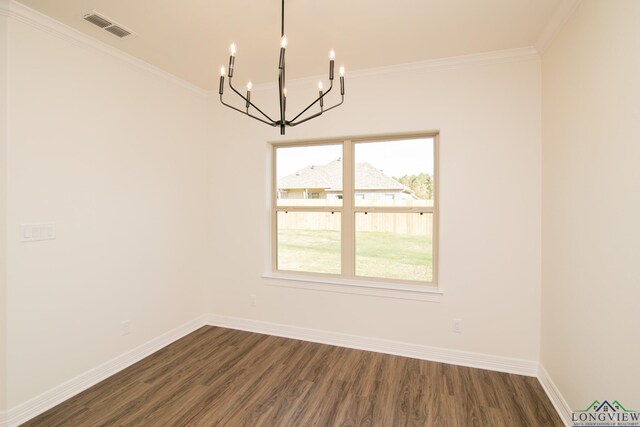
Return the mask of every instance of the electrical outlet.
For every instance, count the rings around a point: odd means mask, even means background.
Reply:
[[[257,298],[255,294],[251,294],[250,297],[250,301],[249,299],[250,306],[257,306]]]
[[[121,322],[121,335],[128,335],[130,332],[130,322],[129,320],[125,320]]]
[[[462,319],[453,319],[453,332],[456,333],[462,333]]]

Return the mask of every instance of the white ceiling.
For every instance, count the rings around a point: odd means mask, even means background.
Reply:
[[[562,1],[554,0],[286,0],[285,30],[289,40],[287,52],[287,78],[317,75],[328,72],[328,52],[332,47],[337,51],[336,65],[345,64],[346,71],[534,45]],[[220,65],[228,65],[228,45],[234,40],[238,47],[235,76],[241,82],[251,79],[257,83],[276,80],[280,33],[280,0],[18,0],[24,4],[171,73],[204,89],[217,88]],[[92,9],[133,31],[134,35],[121,39],[83,20],[83,15]]]

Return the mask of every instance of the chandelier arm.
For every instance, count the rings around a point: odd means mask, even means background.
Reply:
[[[221,94],[220,96],[220,100],[222,104],[232,109],[248,116],[268,125],[275,127],[278,124],[275,122],[269,122],[253,115],[238,108],[228,104],[223,101],[222,96]]]
[[[310,116],[303,119],[297,122],[297,123],[292,121],[288,122],[288,125],[292,127],[298,125],[315,118],[318,117],[323,114],[325,110],[324,110]]]
[[[291,120],[291,122],[293,122],[301,116],[314,105],[320,101],[322,99],[332,90],[333,86],[333,81],[331,81],[329,89],[320,96],[314,101],[306,108]]]
[[[285,15],[284,0],[282,0],[281,17],[281,37],[283,37],[285,35],[284,30],[284,21]]]
[[[243,95],[234,88],[232,84],[232,78],[229,78],[229,87],[248,104],[253,107],[260,113],[270,122],[275,122],[275,121],[262,111]]]
[[[335,105],[324,110],[324,112],[330,111],[331,110],[343,104],[344,100],[344,95],[341,95],[341,101]]]
[[[342,94],[342,100],[338,103],[332,106],[308,117],[296,123],[296,122],[292,121],[288,122],[288,125],[292,127],[296,126],[321,115],[324,113],[329,111],[343,104],[344,100],[344,96]]]

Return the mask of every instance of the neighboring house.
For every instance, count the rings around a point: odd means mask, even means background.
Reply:
[[[342,198],[342,162],[339,158],[325,165],[316,165],[308,166],[278,180],[278,199],[323,199]],[[385,199],[390,200],[418,200],[413,190],[385,174],[368,163],[355,163],[355,198],[365,200]]]

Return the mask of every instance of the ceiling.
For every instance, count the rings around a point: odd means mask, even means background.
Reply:
[[[533,46],[562,1],[553,0],[286,0],[285,28],[289,43],[287,50],[287,75],[288,79],[328,73],[328,51],[333,47],[336,52],[336,66],[344,64],[348,71],[505,49]],[[200,87],[209,90],[217,88],[220,66],[228,63],[228,47],[233,40],[238,46],[234,78],[243,83],[250,79],[257,83],[276,80],[280,33],[281,0],[18,0],[26,5]],[[133,36],[121,39],[83,20],[83,15],[93,10],[134,32]]]

